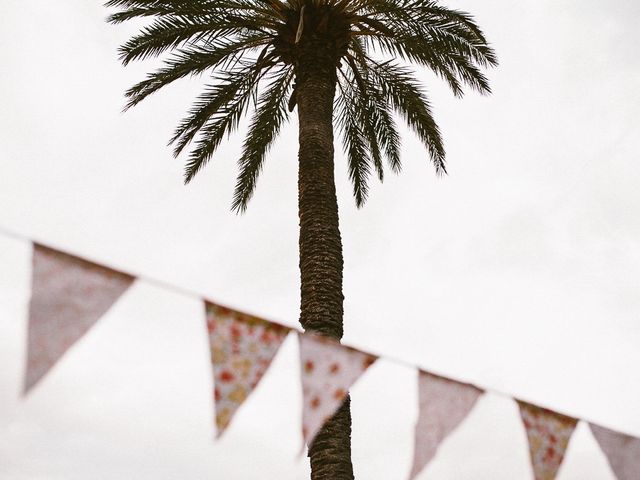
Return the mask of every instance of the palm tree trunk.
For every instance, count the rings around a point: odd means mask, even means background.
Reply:
[[[343,260],[334,177],[333,117],[333,101],[336,85],[336,70],[334,58],[321,47],[309,42],[300,56],[296,69],[296,95],[299,119],[299,196],[301,296],[301,308],[300,321],[304,329],[317,332],[339,340],[343,334],[343,297],[342,288]],[[333,418],[326,423],[309,448],[312,480],[353,480],[350,439],[351,431],[351,420],[348,396],[346,401]]]

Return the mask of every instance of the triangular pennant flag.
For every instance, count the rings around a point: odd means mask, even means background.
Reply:
[[[466,417],[483,391],[470,384],[464,384],[425,372],[420,371],[418,378],[419,406],[419,414],[415,429],[415,445],[413,466],[409,478],[410,480],[414,479],[433,458],[437,451],[439,445]]]
[[[530,454],[535,480],[554,480],[562,462],[571,436],[577,424],[577,419],[523,402],[518,401],[521,416],[527,435]]]
[[[344,346],[337,342],[326,337],[312,334],[303,334],[299,333],[302,387],[303,397],[303,436],[305,443],[309,445],[327,420],[331,418],[344,402],[349,389],[378,357]]]
[[[590,428],[594,436],[607,458],[610,465],[618,480],[636,480],[640,479],[640,438],[636,438],[622,433],[616,432],[594,424],[590,424]]]
[[[220,437],[228,426],[236,412],[260,381],[289,332],[288,328],[220,306],[206,303],[207,325],[209,336],[214,379],[214,397],[216,416],[216,436]]]
[[[63,354],[95,324],[130,286],[134,278],[128,275],[34,243],[33,259],[32,292],[29,308],[27,360],[24,389],[25,394],[53,367]]]

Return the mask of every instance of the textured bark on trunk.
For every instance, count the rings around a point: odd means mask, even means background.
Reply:
[[[333,116],[333,101],[336,85],[335,56],[320,45],[305,41],[300,47],[299,61],[296,66],[297,100],[299,120],[299,194],[301,297],[301,308],[300,321],[305,330],[314,331],[339,340],[343,333],[343,301],[342,284],[343,260],[334,177]],[[309,448],[312,480],[353,480],[350,439],[351,429],[350,403],[348,398],[333,418],[326,423]]]

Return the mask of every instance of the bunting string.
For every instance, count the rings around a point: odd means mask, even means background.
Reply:
[[[137,279],[201,301],[204,305],[214,381],[213,400],[215,408],[216,437],[220,437],[230,425],[234,416],[259,383],[289,333],[296,332],[300,349],[300,367],[303,404],[302,433],[303,445],[309,445],[327,420],[339,409],[352,386],[379,357],[371,353],[342,344],[329,338],[307,333],[221,305],[197,293],[158,279],[126,272],[80,257],[33,240],[0,226],[0,235],[32,245],[32,293],[29,307],[27,353],[24,394],[28,393],[60,359],[108,310]],[[414,364],[384,355],[385,360],[418,370],[419,411],[415,431],[414,460],[408,479],[413,480],[436,455],[439,446],[466,418],[485,389],[422,370]],[[571,437],[579,419],[529,403],[500,391],[486,390],[494,394],[515,399],[518,404],[529,447],[530,459],[535,480],[555,480]],[[586,421],[618,480],[640,479],[640,439]]]
[[[70,256],[105,267],[109,269],[135,278],[146,283],[191,299],[200,300],[208,304],[220,306],[229,310],[236,310],[232,306],[225,304],[213,299],[202,293],[176,285],[168,281],[144,274],[140,274],[118,267],[113,267],[101,262],[96,259],[91,259],[85,256],[72,253],[67,249],[56,247],[49,243],[21,234],[0,225],[0,235],[22,243],[33,245],[37,244]],[[349,347],[363,352],[375,357],[383,358],[387,362],[410,368],[422,368],[413,363],[389,354],[380,355],[358,347]],[[510,398],[515,398],[512,394],[496,389],[486,389],[482,389],[498,396]],[[260,317],[267,322],[297,331],[297,328],[290,327],[280,322]],[[244,314],[255,317],[259,317],[255,313],[249,312],[243,312]],[[435,374],[441,374],[431,369],[428,370]],[[347,344],[342,343],[340,344],[348,346]]]

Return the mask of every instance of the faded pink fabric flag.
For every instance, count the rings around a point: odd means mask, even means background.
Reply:
[[[567,416],[536,406],[518,400],[522,420],[527,434],[530,454],[535,480],[554,480],[562,462],[569,442],[577,423],[577,419]]]
[[[590,428],[594,436],[607,458],[610,465],[618,480],[636,480],[640,479],[640,438],[633,437],[625,434],[610,430],[594,424],[590,424]]]
[[[130,286],[135,278],[128,275],[34,243],[33,257],[32,290],[29,308],[27,360],[24,389],[24,394],[28,393],[56,363],[68,349],[88,331],[107,311]]]
[[[206,314],[214,379],[214,398],[216,417],[216,436],[219,438],[227,428],[236,412],[260,381],[290,330],[286,327],[223,307],[206,302]]]
[[[377,358],[369,354],[342,345],[336,341],[318,335],[298,333],[299,338],[303,400],[303,439],[309,446],[326,421],[331,418],[344,402],[349,389],[355,382]]]
[[[415,438],[413,466],[408,480],[413,480],[434,457],[440,444],[467,416],[483,391],[472,385],[457,382],[425,372],[419,371],[418,380],[419,404],[419,414],[415,429]]]

